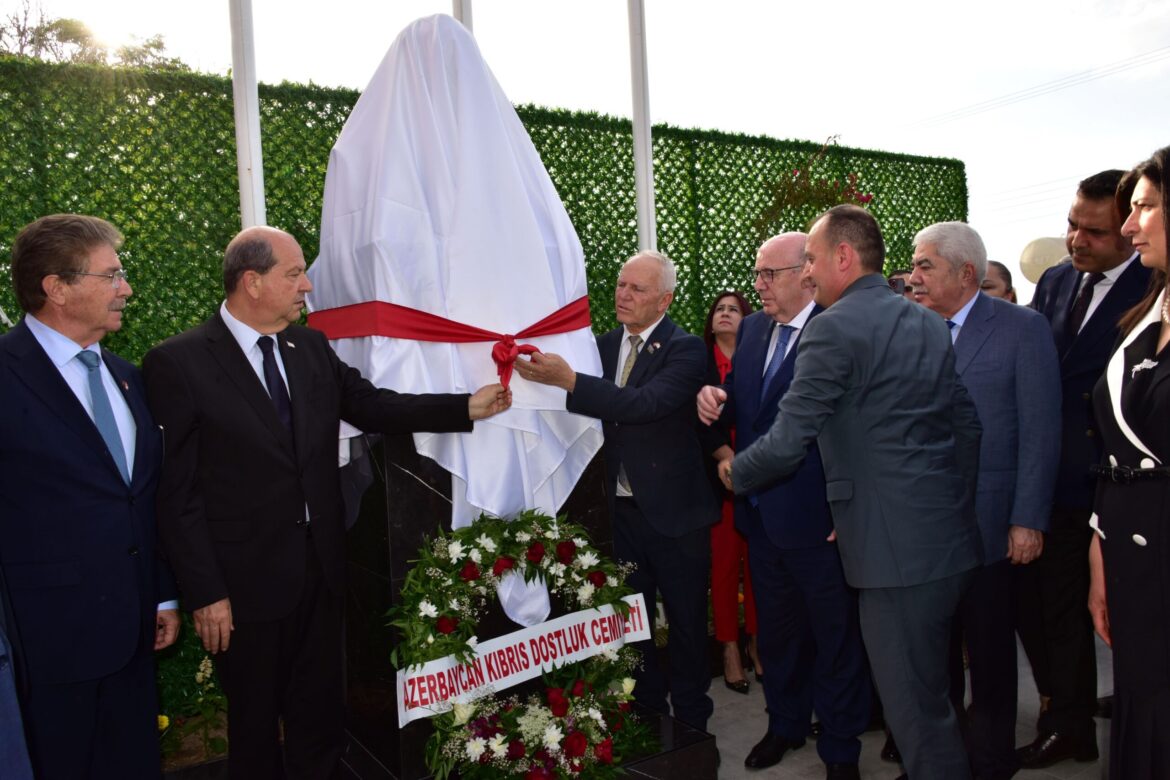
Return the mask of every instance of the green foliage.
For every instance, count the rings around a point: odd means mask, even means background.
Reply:
[[[187,734],[198,733],[207,756],[225,753],[227,748],[225,739],[212,734],[222,725],[226,706],[226,698],[219,686],[211,660],[194,631],[190,615],[184,612],[178,639],[175,644],[158,654],[158,670],[157,679],[160,714],[167,717],[171,723],[162,736],[162,747],[164,755],[174,752]]]
[[[135,361],[153,344],[208,317],[221,299],[219,272],[223,248],[239,226],[231,81],[217,76],[45,63],[0,57],[0,273],[5,273],[11,240],[22,225],[43,214],[61,211],[85,212],[109,219],[127,235],[123,256],[134,288],[123,329],[105,343]],[[873,196],[867,206],[884,227],[891,267],[909,260],[913,233],[931,222],[966,218],[966,177],[961,162],[657,125],[653,133],[659,247],[679,264],[679,284],[671,314],[682,326],[698,333],[711,298],[722,288],[746,289],[761,232],[800,229],[829,203],[781,201],[777,209],[776,191],[800,169],[816,187],[821,180]],[[601,332],[614,326],[612,298],[619,265],[638,248],[630,121],[523,105],[517,109],[563,200],[586,252],[594,330]],[[309,259],[317,254],[323,184],[330,149],[359,95],[351,90],[287,84],[260,87],[268,223],[288,229],[300,240]],[[12,316],[18,311],[10,289],[0,290],[0,305]]]

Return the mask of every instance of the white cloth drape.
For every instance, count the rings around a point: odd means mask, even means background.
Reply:
[[[398,36],[354,108],[331,153],[326,180],[319,256],[308,271],[315,288],[308,299],[311,311],[376,300],[398,304],[501,333],[516,333],[587,293],[583,253],[572,224],[523,125],[465,29],[448,16],[433,16],[413,22]],[[556,513],[603,442],[599,422],[566,412],[564,391],[527,382],[513,375],[514,408],[476,426],[473,434],[415,434],[416,449],[452,472],[454,492],[453,526],[465,526],[482,510],[505,517],[527,507]],[[338,354],[377,385],[405,392],[468,392],[497,380],[490,343],[450,344],[375,337],[334,341]],[[524,341],[563,356],[579,371],[599,376],[601,369],[593,335],[588,328]]]

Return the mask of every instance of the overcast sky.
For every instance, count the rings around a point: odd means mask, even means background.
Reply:
[[[995,0],[958,4],[921,0],[810,2],[645,0],[651,118],[654,123],[817,141],[839,134],[842,145],[961,159],[967,165],[971,224],[982,234],[991,256],[1016,270],[1023,245],[1039,236],[1062,234],[1077,180],[1108,167],[1128,168],[1170,142],[1170,0]],[[473,29],[487,61],[512,101],[631,117],[626,0],[473,0]],[[451,2],[415,0],[253,0],[258,76],[263,83],[291,81],[362,89],[398,32],[415,17],[451,12]],[[227,0],[176,3],[153,0],[40,0],[47,16],[79,18],[111,45],[162,33],[169,51],[199,70],[226,75],[232,61]],[[21,5],[19,0],[0,0],[4,16]],[[1031,286],[1023,283],[1021,300],[1029,299]]]

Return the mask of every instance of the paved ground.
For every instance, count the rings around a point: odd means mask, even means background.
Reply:
[[[824,768],[811,741],[804,747],[786,755],[779,765],[765,770],[747,770],[742,763],[750,749],[767,732],[762,689],[754,681],[747,696],[734,693],[722,685],[722,677],[712,681],[711,694],[715,704],[715,713],[708,726],[716,736],[721,756],[720,780],[810,780],[824,777]],[[1106,777],[1109,721],[1098,720],[1098,742],[1102,760],[1092,763],[1064,762],[1046,770],[1020,771],[1015,780],[1099,780]],[[1017,725],[1018,745],[1033,739],[1038,702],[1029,667],[1021,649],[1019,656],[1019,713]],[[885,736],[879,731],[864,734],[860,765],[862,780],[892,780],[903,772],[899,766],[881,761],[879,755]],[[1110,651],[1098,639],[1099,690],[1104,694],[1112,691]]]

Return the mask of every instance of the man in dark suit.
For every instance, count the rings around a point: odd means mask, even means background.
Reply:
[[[94,217],[53,214],[25,226],[12,245],[12,277],[24,320],[0,339],[0,553],[10,600],[8,635],[18,639],[16,650],[25,681],[24,718],[33,766],[38,778],[144,778],[160,776],[154,651],[174,642],[179,624],[171,579],[157,560],[154,504],[162,447],[161,435],[147,409],[140,375],[132,365],[100,347],[100,338],[122,326],[122,311],[132,291],[116,252],[123,238],[112,225]]]
[[[956,717],[948,695],[947,655],[952,616],[983,557],[973,507],[980,429],[974,407],[958,380],[947,326],[936,315],[894,293],[883,276],[884,244],[877,222],[862,208],[844,205],[831,208],[814,223],[806,245],[807,273],[815,286],[814,300],[827,309],[805,325],[792,378],[770,431],[733,459],[732,478],[735,491],[745,496],[797,471],[814,440],[819,444],[826,477],[826,490],[847,582],[859,589],[860,625],[884,712],[911,778],[968,778],[970,774]]]
[[[974,402],[983,428],[975,511],[983,544],[984,564],[959,606],[951,652],[951,693],[964,730],[974,775],[981,780],[1007,780],[1020,768],[1015,749],[1017,701],[1017,659],[1014,610],[1007,606],[1015,603],[1015,565],[1032,563],[1043,550],[1043,532],[1047,530],[1060,447],[1059,366],[1047,322],[1037,312],[979,292],[989,264],[981,237],[970,227],[958,221],[929,225],[915,236],[913,284],[916,300],[942,316],[951,329],[958,375]],[[968,651],[973,703],[966,718],[963,713],[965,685],[962,651],[964,641]]]
[[[1129,240],[1119,232],[1127,214],[1120,214],[1114,196],[1124,171],[1111,169],[1081,181],[1067,220],[1066,244],[1071,260],[1044,271],[1030,306],[1048,318],[1060,362],[1062,437],[1054,503],[1043,556],[1020,571],[1019,632],[1043,702],[1037,738],[1020,753],[1025,768],[1042,768],[1070,758],[1085,762],[1098,758],[1093,717],[1096,704],[1096,658],[1091,619],[1087,607],[1089,580],[1088,553],[1092,532],[1088,526],[1094,492],[1094,480],[1089,470],[1102,456],[1092,416],[1090,395],[1118,340],[1118,318],[1141,299],[1149,282],[1150,270],[1140,264]]]
[[[472,422],[506,408],[510,399],[499,385],[487,386],[473,395],[404,395],[376,388],[336,357],[322,333],[295,325],[312,284],[306,279],[303,253],[293,236],[270,227],[244,229],[229,245],[224,258],[225,301],[212,319],[153,348],[144,359],[149,405],[166,433],[166,459],[159,490],[159,528],[163,546],[205,649],[214,654],[229,708],[229,774],[234,778],[328,778],[336,768],[344,743],[342,628],[344,581],[344,521],[337,460],[338,423],[343,419],[361,429],[386,432],[471,430]],[[283,773],[278,733],[283,719]]]
[[[858,778],[859,738],[870,717],[870,686],[858,620],[856,594],[847,586],[833,534],[821,457],[814,443],[804,462],[792,476],[777,480],[737,501],[737,526],[747,539],[753,588],[758,603],[758,649],[766,675],[763,683],[768,713],[768,732],[746,757],[745,766],[756,769],[778,764],[785,752],[803,745],[814,705],[823,730],[816,747],[831,780]],[[765,241],[757,253],[754,285],[764,308],[744,319],[738,331],[732,371],[723,387],[705,386],[698,396],[699,417],[709,424],[724,414],[734,419],[738,446],[746,449],[772,427],[780,400],[791,385],[797,350],[804,328],[822,309],[814,303],[809,284],[803,278],[805,233],[786,233]],[[725,474],[730,457],[719,464]]]
[[[661,253],[646,251],[629,258],[619,274],[615,298],[619,327],[597,338],[604,376],[577,374],[559,355],[538,353],[529,361],[517,361],[516,370],[523,378],[566,389],[568,411],[602,419],[616,559],[637,565],[627,582],[644,595],[651,614],[655,613],[655,590],[662,592],[669,624],[669,694],[675,717],[703,731],[714,706],[707,694],[710,682],[707,625],[707,574],[710,565],[709,526],[718,519],[718,507],[705,475],[693,402],[706,374],[707,354],[703,341],[679,328],[666,316],[677,278],[673,264]],[[643,668],[635,673],[635,697],[643,704],[666,714],[668,679],[659,668],[652,641],[642,642]]]

